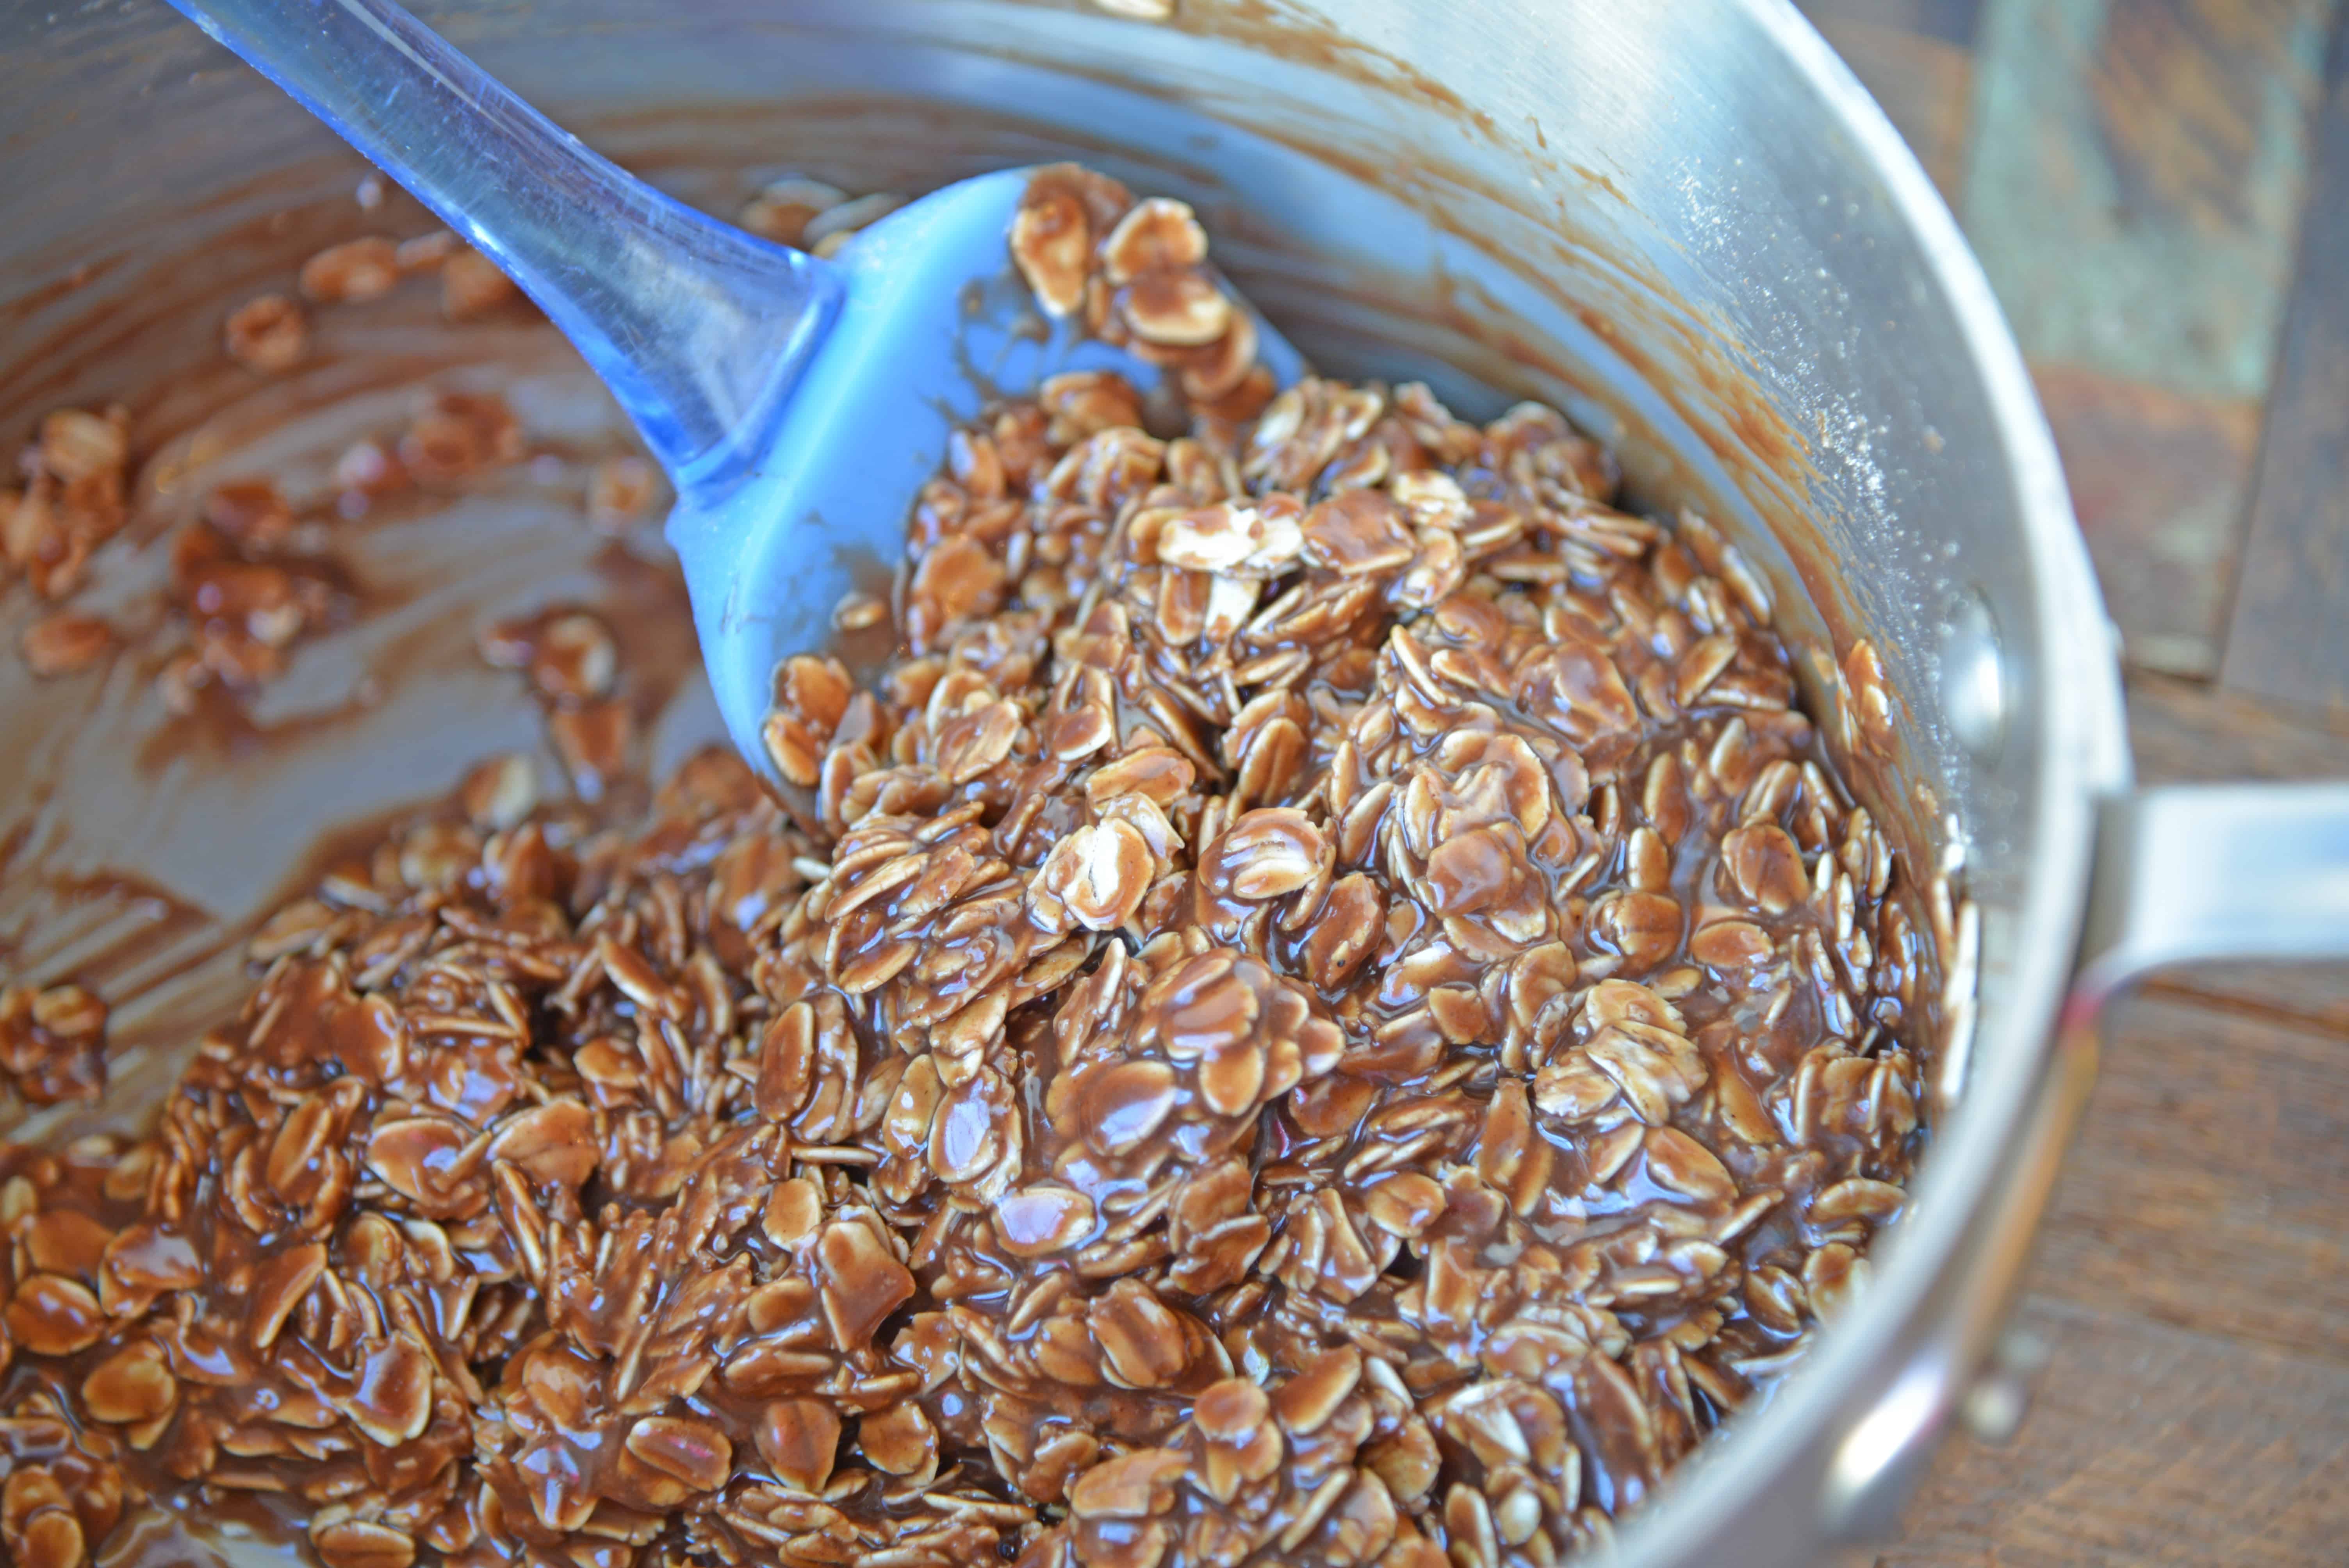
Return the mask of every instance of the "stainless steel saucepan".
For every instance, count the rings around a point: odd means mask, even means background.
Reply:
[[[1979,914],[1959,923],[1937,1119],[1910,1212],[1878,1248],[1874,1284],[1769,1408],[1736,1419],[1623,1534],[1623,1556],[1644,1563],[1795,1563],[1884,1523],[1985,1364],[2093,1067],[2096,1007],[2142,968],[2187,957],[2349,950],[2349,792],[2239,787],[2131,792],[2115,648],[2047,431],[2014,345],[1951,218],[1881,113],[1785,0],[1173,0],[1173,6],[1034,0],[478,0],[418,11],[558,120],[686,197],[728,211],[766,179],[803,170],[854,189],[914,191],[995,166],[1072,156],[1199,206],[1233,277],[1327,369],[1428,379],[1466,413],[1537,395],[1626,445],[1636,490],[1697,505],[1733,531],[1769,576],[1817,712],[1835,710],[1837,663],[1864,637],[1879,654],[1893,699],[1891,755],[1848,758],[1922,880],[1947,867]],[[216,335],[227,307],[286,280],[305,252],[380,224],[351,200],[358,166],[301,112],[152,0],[65,0],[0,14],[0,431],[11,439],[58,403],[128,398],[139,421],[146,515],[178,516],[207,478],[332,451],[336,419],[384,414],[429,375],[502,376],[533,422],[592,447],[614,421],[542,332],[448,333],[429,317],[323,329],[310,366],[265,386],[224,364]],[[234,995],[230,933],[287,881],[318,830],[448,785],[470,757],[533,731],[527,705],[469,662],[471,621],[499,603],[635,589],[556,501],[520,487],[357,547],[361,571],[399,590],[316,651],[261,718],[274,738],[171,727],[135,656],[90,684],[37,683],[0,661],[0,910],[16,968],[102,969],[119,997],[115,1119],[134,1119],[168,1085],[186,1016]],[[718,731],[707,703],[683,701],[654,738],[665,755]],[[105,573],[132,622],[149,603],[129,560]],[[34,613],[19,588],[0,610],[9,643]],[[55,1137],[97,1122],[74,1112],[16,1130]]]

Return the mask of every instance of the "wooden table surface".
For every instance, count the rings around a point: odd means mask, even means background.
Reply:
[[[2137,764],[2145,779],[2349,776],[2349,30],[2344,0],[1800,0],[1907,136],[1972,238],[2034,369],[2127,655]],[[1882,1568],[2122,1564],[2344,1564],[2349,1557],[2349,965],[2182,971],[2147,985],[2114,1018],[2100,1080],[2045,1224],[2020,1318],[2050,1355],[2025,1421],[2002,1448],[1953,1438],[1877,1563]]]

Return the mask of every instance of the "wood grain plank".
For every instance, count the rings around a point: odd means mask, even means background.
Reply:
[[[1798,7],[1816,23],[1855,22],[1946,43],[1970,52],[1973,45],[1982,8],[1982,0],[1797,0]]]
[[[2285,1568],[2339,1564],[2349,1531],[2349,1490],[2339,1480],[2349,1456],[2349,1368],[2323,1358],[2292,1355],[2146,1321],[2116,1309],[2032,1297],[2019,1317],[2051,1352],[2031,1413],[2013,1444],[1993,1449],[1962,1438],[1948,1445],[1908,1512],[1900,1538],[1876,1555],[1878,1568],[2102,1568],[2106,1565],[2238,1564]]]
[[[2143,993],[2206,1006],[2267,1021],[2278,1026],[2327,1037],[2349,1050],[2349,964],[2289,962],[2187,965],[2148,977],[2139,987]]]
[[[1879,1568],[2034,1568],[2040,1564],[2257,1563],[2284,1568],[2343,1562],[2349,1492],[2333,1480],[2349,1452],[2349,965],[2206,966],[2165,974],[2116,1016],[2097,1088],[2054,1198],[2019,1317],[2050,1349],[2027,1421],[2013,1444],[1993,1449],[1959,1435],[1941,1452]],[[2349,725],[2328,728],[2287,707],[2199,683],[2137,673],[2128,680],[2131,727],[2139,776],[2147,782],[2349,776]]]
[[[2333,0],[1989,0],[1977,46],[1977,96],[1964,217],[2027,355],[2044,363],[2070,365],[2192,396],[2255,398],[2265,392],[2290,273]]]
[[[2349,778],[2349,717],[2331,718],[2267,701],[2240,691],[2138,671],[2129,673],[2127,691],[2130,733],[2138,776],[2147,782],[2223,780],[2244,778],[2296,779]]]
[[[2335,40],[2331,82],[2320,127],[2317,181],[2308,205],[2282,354],[2256,480],[2254,499],[2220,674],[2228,686],[2343,716],[2349,715],[2349,31]]]
[[[2017,1320],[2048,1352],[2027,1419],[2013,1444],[1989,1449],[1961,1434],[1943,1449],[1878,1568],[2034,1568],[2038,1565],[2237,1563],[2297,1568],[2341,1562],[2349,1492],[2334,1480],[2349,1450],[2349,1281],[2340,1215],[2349,1208],[2349,1054],[2340,1042],[2198,1004],[2147,996],[2118,1016],[2101,1079],[2055,1194]]]
[[[2128,682],[2129,717],[2138,777],[2147,783],[2268,779],[2349,779],[2349,724],[2332,728],[2312,721],[2309,714],[2220,687],[2137,673]],[[2204,965],[2164,972],[2147,983],[2147,991],[2227,1006],[2298,1028],[2333,1035],[2349,1050],[2349,963]]]
[[[2091,1104],[2041,1231],[2037,1292],[2085,1306],[2108,1306],[2203,1332],[2333,1358],[2349,1369],[2349,1046],[2337,1037],[2157,992],[2127,1002],[2113,1025]]]
[[[1893,23],[1845,15],[1820,15],[1815,10],[1812,17],[1888,115],[1948,201],[1955,202],[1961,191],[1971,96],[1971,52],[1962,45]]]
[[[2223,618],[2234,551],[2255,457],[2261,412],[2257,399],[2191,396],[2070,366],[2035,366],[2034,377],[2061,453],[2076,514],[2090,548],[2109,610],[2123,631],[2126,656],[2137,668],[2206,676],[2218,664],[2215,631]]]
[[[2206,676],[2219,665],[2233,562],[2251,491],[2258,408],[2267,391],[2292,263],[2328,34],[2340,0],[1988,0],[1978,41],[1961,216],[2046,395],[2131,658],[2165,670]]]

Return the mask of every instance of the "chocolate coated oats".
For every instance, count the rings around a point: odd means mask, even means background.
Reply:
[[[1148,433],[1141,396],[1114,377],[1063,377],[962,435],[919,504],[896,611],[898,655],[868,680],[812,656],[781,670],[769,749],[812,805],[798,826],[730,755],[698,758],[625,830],[538,797],[526,759],[484,763],[452,804],[333,872],[255,936],[256,991],[205,1043],[152,1140],[0,1156],[9,1378],[0,1533],[17,1563],[78,1563],[140,1491],[195,1511],[254,1498],[334,1568],[417,1563],[1206,1564],[1547,1565],[1599,1539],[1732,1410],[1770,1387],[1864,1280],[1868,1239],[1899,1211],[1917,1136],[1925,952],[1882,833],[1824,770],[1759,579],[1701,518],[1668,525],[1618,510],[1610,455],[1537,405],[1475,427],[1419,388],[1309,382],[1275,395],[1189,211],[1069,169],[1039,181],[1012,242],[1041,304],[1162,366],[1193,411],[1181,435]],[[603,711],[614,645],[593,615],[556,613],[484,643],[530,677],[557,720]],[[490,460],[477,409],[400,449],[419,472]],[[60,1003],[16,994],[9,1042],[79,1038]],[[344,294],[375,277],[374,253],[330,254]]]

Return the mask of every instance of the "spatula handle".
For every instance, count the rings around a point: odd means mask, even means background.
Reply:
[[[823,262],[753,238],[665,196],[587,149],[389,0],[172,0],[179,9],[310,109],[507,272],[572,340],[612,389],[680,488],[722,480],[742,432],[762,432],[837,308],[841,284]]]

